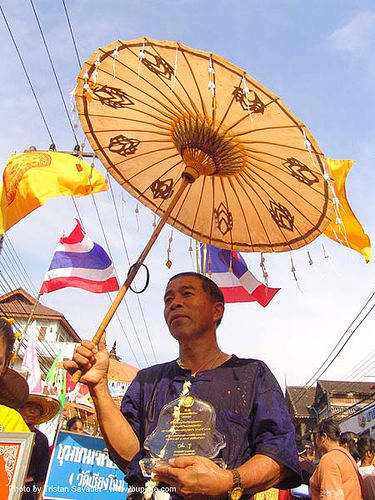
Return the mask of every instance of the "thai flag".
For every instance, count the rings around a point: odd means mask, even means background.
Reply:
[[[280,289],[281,288],[269,288],[256,279],[248,269],[246,264],[239,252],[221,249],[207,244],[207,253],[204,257],[204,249],[201,249],[202,270],[205,270],[205,260],[207,263],[207,269],[209,277],[218,285],[222,292],[226,303],[245,302],[256,301],[265,308]]]
[[[84,232],[79,221],[76,219],[77,225],[69,236],[61,238],[54,255],[48,271],[46,274],[40,290],[40,294],[47,293],[66,287],[74,287],[83,289],[95,293],[101,293],[119,290],[119,285],[114,273],[114,267],[111,260],[103,248],[99,245],[93,242]]]

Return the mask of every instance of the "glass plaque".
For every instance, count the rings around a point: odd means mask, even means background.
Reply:
[[[165,405],[160,412],[157,426],[153,432],[145,439],[144,448],[149,451],[151,458],[145,458],[140,461],[142,472],[146,478],[150,476],[156,464],[165,463],[169,459],[181,456],[198,455],[213,459],[219,466],[226,467],[223,459],[215,459],[221,449],[225,447],[225,437],[216,430],[216,413],[214,408],[210,403],[187,394]]]

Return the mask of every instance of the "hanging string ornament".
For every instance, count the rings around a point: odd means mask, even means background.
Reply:
[[[91,102],[93,98],[91,91],[89,77],[87,66],[85,66],[85,71],[83,76],[84,82],[83,89],[85,96],[89,102]]]
[[[251,121],[253,122],[253,118],[252,113],[250,107],[249,99],[249,95],[250,91],[247,85],[246,77],[244,76],[242,77],[243,91],[246,105],[249,116]]]
[[[261,267],[264,280],[266,286],[268,289],[268,273],[266,269],[265,262],[265,258],[263,253],[261,253],[260,267]]]
[[[75,99],[76,91],[76,85],[73,90],[70,93],[70,105],[71,115],[71,119],[73,126],[74,130],[78,128],[78,122],[79,118],[78,117],[78,113]]]
[[[172,84],[171,89],[173,92],[176,82],[177,71],[178,61],[178,47],[176,47],[175,55],[174,68],[172,80]]]
[[[171,247],[173,240],[173,230],[171,230],[171,233],[168,241],[169,241],[167,252],[167,259],[166,266],[170,269],[172,265],[172,262],[170,258],[171,252]]]
[[[145,43],[143,42],[141,50],[140,49],[138,57],[139,59],[137,73],[137,81],[138,81],[141,75],[141,64],[143,60],[145,57],[145,53],[144,49],[145,47]]]
[[[116,76],[116,65],[119,54],[118,47],[118,45],[116,45],[115,49],[112,54],[113,60],[113,77],[115,80]]]
[[[189,241],[189,247],[188,249],[191,261],[192,268],[194,269],[195,268],[197,272],[200,272],[200,267],[197,261],[196,267],[194,264],[193,249],[192,238],[190,238]]]
[[[295,268],[292,256],[290,256],[291,266],[291,271],[293,275],[296,282],[298,282],[296,271],[296,268]]]
[[[212,110],[216,109],[216,94],[215,90],[216,86],[215,81],[215,71],[213,67],[211,54],[210,56],[208,72],[209,76],[208,89],[210,90],[212,97]]]
[[[138,201],[135,208],[135,213],[137,226],[137,230],[138,232],[140,228],[139,223],[139,204]]]
[[[329,258],[329,254],[324,244],[325,243],[322,243],[323,253],[325,259],[328,259]]]
[[[94,64],[95,65],[95,69],[92,74],[92,80],[95,85],[96,85],[97,81],[98,74],[98,70],[101,64],[100,59],[100,54],[98,54],[97,58]]]
[[[323,178],[327,183],[332,193],[332,202],[335,215],[335,222],[338,227],[340,233],[343,237],[348,247],[350,246],[347,239],[346,230],[343,223],[340,211],[340,201],[335,192],[334,182],[328,174],[326,165],[324,159],[322,160],[323,174]],[[312,164],[318,172],[321,172],[312,153],[311,143],[308,139],[306,135],[305,131],[303,131],[304,139],[304,147],[308,150]],[[338,242],[342,243],[341,239],[333,229],[333,231],[335,236]]]
[[[293,275],[295,281],[300,292],[302,293],[302,289],[300,287],[298,280],[296,269],[294,265],[293,259],[291,254],[290,256],[291,264],[291,271]]]
[[[306,246],[306,250],[308,258],[308,262],[310,266],[313,265],[313,261],[310,253],[307,247]]]

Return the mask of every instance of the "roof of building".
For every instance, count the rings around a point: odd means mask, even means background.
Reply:
[[[309,407],[314,403],[315,393],[315,387],[305,388],[301,386],[286,386],[286,394],[292,406],[293,412],[295,417],[298,418],[310,417]]]
[[[29,294],[22,288],[18,288],[8,293],[0,296],[0,313],[8,317],[27,319],[30,315],[37,300]],[[80,342],[81,340],[79,336],[61,312],[52,309],[43,305],[38,302],[32,316],[35,319],[43,319],[56,320],[60,322],[62,326],[67,332],[76,342]]]
[[[345,394],[350,393],[362,395],[367,395],[371,394],[375,392],[375,386],[374,382],[343,381],[336,381],[318,380],[316,385],[323,390],[327,390],[331,394]]]

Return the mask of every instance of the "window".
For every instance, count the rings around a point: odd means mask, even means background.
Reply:
[[[38,339],[40,341],[44,341],[47,332],[47,328],[46,326],[42,326],[39,328],[39,332]]]

